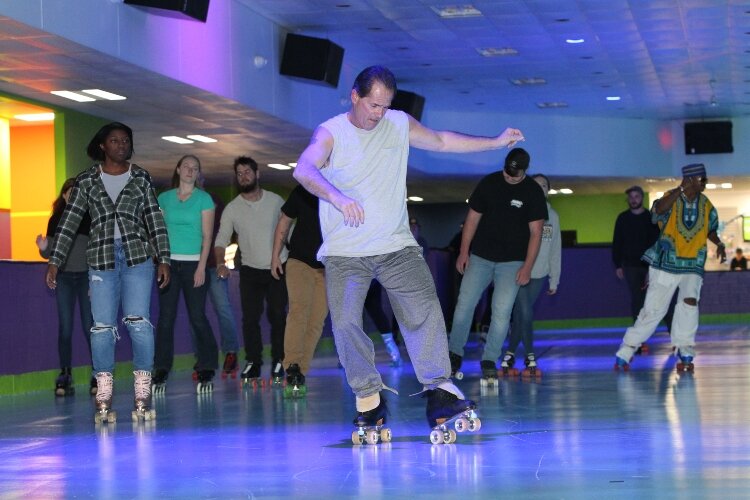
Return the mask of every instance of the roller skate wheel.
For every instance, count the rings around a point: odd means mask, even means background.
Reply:
[[[358,430],[357,432],[356,430],[352,432],[352,443],[356,445],[360,445],[363,444],[362,438]]]
[[[479,431],[481,427],[481,420],[478,418],[468,419],[468,423],[467,427],[468,431],[473,432]]]
[[[462,380],[464,376],[463,372],[459,371],[457,371],[454,376],[456,380]]]
[[[101,424],[103,421],[104,420],[101,414],[100,413],[96,413],[94,416],[94,420],[96,424]]]
[[[456,420],[454,424],[455,430],[460,433],[466,431],[468,427],[469,423],[469,421],[465,418],[461,417]]]
[[[456,433],[453,429],[448,429],[450,430],[445,431],[443,435],[444,444],[450,444],[455,442],[457,438],[457,434]]]
[[[430,436],[430,440],[432,444],[442,444],[444,441],[444,433],[441,431],[436,429],[431,431]]]
[[[390,429],[388,428],[382,428],[380,432],[380,439],[383,443],[387,443],[391,442],[392,438],[392,434]]]
[[[224,380],[226,380],[229,374],[226,372],[222,372],[221,374],[221,378]]]
[[[480,387],[487,387],[488,383],[487,379],[483,378],[481,378],[480,381]]]
[[[365,437],[365,441],[369,444],[374,445],[378,443],[379,439],[379,435],[378,431],[372,429],[367,431]]]

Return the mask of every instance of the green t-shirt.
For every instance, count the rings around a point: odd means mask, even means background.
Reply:
[[[202,212],[214,209],[214,204],[209,194],[200,189],[194,189],[190,197],[184,201],[180,201],[177,195],[177,189],[172,189],[159,195],[158,201],[164,216],[168,232],[172,259],[181,260],[192,260],[183,258],[200,256],[202,243]]]

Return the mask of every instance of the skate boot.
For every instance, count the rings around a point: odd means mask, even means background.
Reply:
[[[212,381],[215,373],[214,370],[200,370],[198,373],[198,382],[196,388],[196,394],[205,394],[213,392],[213,383]]]
[[[97,393],[98,388],[97,383],[96,377],[92,375],[90,382],[90,387],[89,391],[90,395],[95,396]]]
[[[101,372],[96,374],[97,386],[98,388],[95,400],[96,412],[94,416],[94,420],[96,424],[106,423],[116,423],[116,412],[111,410],[113,389],[113,377],[111,373],[107,372]]]
[[[155,410],[151,408],[151,373],[143,370],[138,370],[133,372],[134,376],[134,409],[131,415],[134,422],[155,420],[156,416]]]
[[[492,387],[498,385],[498,375],[496,366],[494,361],[488,360],[481,360],[481,368],[482,376],[480,380],[480,387]]]
[[[522,372],[522,377],[525,379],[541,379],[542,373],[538,367],[533,353],[528,353],[525,358],[524,362],[526,367]]]
[[[677,348],[676,353],[678,360],[676,367],[677,372],[694,372],[693,356],[683,355]]]
[[[427,402],[426,413],[428,424],[432,429],[429,440],[434,444],[449,444],[455,442],[457,437],[456,432],[463,432],[467,430],[471,432],[478,431],[481,427],[481,422],[476,412],[476,404],[470,400],[466,400],[460,390],[451,383],[445,383],[435,389],[426,391]],[[455,429],[448,428],[452,422]]]
[[[463,379],[463,374],[460,370],[462,363],[462,356],[449,351],[449,356],[451,367],[451,377],[457,380]]]
[[[400,367],[402,363],[401,357],[399,349],[394,340],[392,333],[385,333],[380,335],[381,336],[389,355],[391,359],[391,367]]]
[[[166,389],[166,381],[168,377],[168,371],[163,369],[155,369],[152,379],[152,390],[154,395],[159,396],[164,394]]]
[[[506,351],[506,352],[501,363],[501,369],[498,374],[504,377],[514,377],[519,375],[518,369],[514,368],[515,361],[515,357],[514,353],[510,351]]]
[[[648,345],[646,343],[642,343],[638,348],[635,353],[637,355],[646,355],[650,353],[650,349]]]
[[[273,360],[271,367],[271,372],[269,382],[270,385],[275,386],[282,386],[285,384],[284,373],[283,365],[281,360]]]
[[[193,367],[192,375],[191,376],[193,381],[198,381],[199,372],[198,367],[198,363],[196,362]]]
[[[248,361],[245,366],[241,373],[241,376],[243,384],[252,384],[253,388],[264,387],[265,381],[261,379],[261,375],[260,371],[262,363],[256,362]]]
[[[392,437],[391,430],[385,427],[386,421],[386,416],[388,412],[386,402],[382,392],[364,399],[366,400],[372,397],[379,397],[379,402],[378,406],[370,410],[362,412],[358,412],[353,421],[354,426],[358,428],[352,432],[352,440],[353,444],[376,444],[379,442],[387,443],[391,441]]]
[[[225,358],[222,370],[221,377],[223,379],[227,379],[230,375],[232,379],[237,379],[238,366],[237,357],[235,352],[227,352]]]
[[[284,397],[287,398],[302,397],[306,395],[307,391],[305,383],[305,377],[301,372],[299,365],[294,363],[287,368],[286,375],[286,385],[284,389]]]
[[[628,372],[630,369],[630,362],[623,359],[618,356],[616,356],[614,367],[614,371],[619,371]]]
[[[74,394],[75,390],[73,384],[72,376],[70,366],[62,369],[56,380],[55,385],[56,385],[55,392],[56,396],[66,396]]]

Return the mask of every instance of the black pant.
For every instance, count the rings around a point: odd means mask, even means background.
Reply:
[[[240,266],[240,290],[243,319],[243,337],[247,361],[260,364],[262,360],[263,345],[260,326],[260,320],[264,307],[264,298],[267,303],[266,315],[271,326],[271,355],[273,360],[281,361],[284,357],[284,333],[286,320],[287,294],[285,279],[283,275],[277,280],[271,276],[271,270],[257,269],[246,266]]]
[[[198,262],[171,260],[170,281],[166,288],[159,290],[159,302],[160,308],[155,341],[154,369],[171,370],[174,356],[174,325],[177,314],[179,295],[182,290],[190,323],[195,335],[195,345],[198,370],[215,370],[218,366],[218,347],[205,313],[206,298],[209,284],[205,282],[201,287],[194,287],[194,275]]]

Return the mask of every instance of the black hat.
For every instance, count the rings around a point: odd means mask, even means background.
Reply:
[[[505,159],[504,168],[511,168],[521,170],[527,170],[529,166],[530,160],[530,155],[525,149],[521,148],[513,148],[508,154]]]

